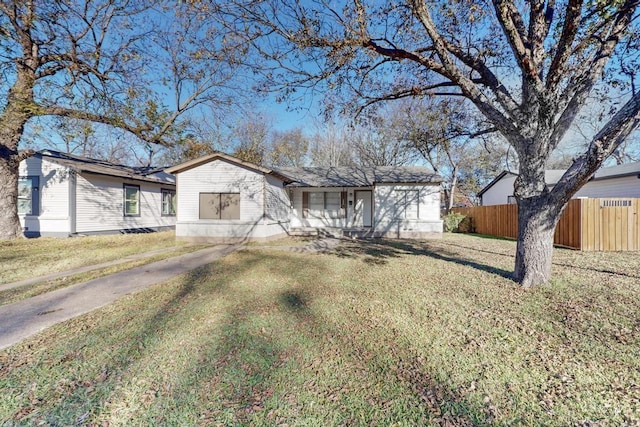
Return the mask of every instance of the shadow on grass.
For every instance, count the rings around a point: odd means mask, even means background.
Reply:
[[[362,257],[365,263],[373,265],[385,265],[389,260],[407,255],[426,256],[439,260],[453,263],[497,275],[504,278],[513,279],[513,273],[509,271],[476,261],[472,259],[461,257],[459,253],[447,250],[437,246],[444,245],[465,248],[464,246],[450,244],[441,242],[437,245],[426,242],[420,242],[404,240],[396,240],[377,239],[373,240],[364,240],[346,243],[337,248],[335,252],[338,257]]]
[[[236,255],[239,261],[233,265],[220,261],[193,271],[187,275],[173,295],[151,312],[144,312],[144,298],[153,294],[146,291],[120,304],[116,311],[91,318],[95,325],[82,325],[83,317],[73,320],[81,332],[62,342],[54,341],[55,348],[42,348],[37,366],[45,370],[55,366],[60,378],[70,378],[65,386],[42,379],[38,385],[20,383],[24,369],[29,369],[29,364],[4,365],[4,374],[20,389],[29,391],[20,406],[3,422],[38,423],[60,425],[107,421],[116,414],[120,423],[182,424],[269,425],[300,422],[302,417],[314,415],[319,423],[350,424],[373,423],[386,416],[402,422],[402,413],[385,415],[389,401],[375,401],[400,384],[414,400],[423,403],[417,409],[428,420],[438,420],[443,412],[456,425],[472,425],[478,420],[490,421],[482,410],[447,385],[438,382],[393,330],[370,331],[365,335],[341,328],[313,308],[316,297],[328,298],[315,280],[306,273],[310,269],[329,278],[332,273],[331,262],[324,258],[285,253],[271,254],[244,252]],[[364,404],[354,408],[352,393],[336,390],[335,400],[312,396],[332,386],[320,383],[306,391],[306,384],[319,380],[299,359],[299,352],[315,353],[319,370],[327,358],[336,357],[346,362],[343,371],[330,372],[337,382],[357,382],[362,375],[384,389],[375,391],[359,390]],[[456,260],[452,255],[427,251],[419,246],[401,242],[376,242],[375,246],[359,245],[360,249],[345,250],[338,256],[355,256],[361,254],[383,261],[409,253]],[[190,314],[204,301],[212,298],[224,300],[224,312],[210,315],[211,324],[199,330],[197,345],[179,337],[187,331]],[[164,347],[169,339],[190,345],[188,361],[168,373],[145,379],[147,365],[168,365],[168,360],[157,360],[159,354],[169,358]],[[282,275],[263,286],[281,286],[277,290],[257,289],[252,293],[239,279],[265,265]],[[372,353],[367,338],[376,335],[383,336],[384,345]],[[295,392],[304,390],[319,407],[313,412],[306,401]],[[115,313],[127,313],[127,320],[116,320]],[[387,385],[378,375],[396,384]],[[185,349],[176,347],[176,353]]]
[[[587,267],[565,262],[552,261],[552,265],[560,267],[565,267],[594,272],[632,278],[640,278],[640,275],[636,275],[628,273],[602,268]],[[490,251],[467,245],[463,245],[449,242],[444,243],[444,245],[486,254],[508,257],[513,259],[516,255],[513,253],[506,253],[494,251]],[[472,236],[477,238],[486,240],[503,241],[511,242],[515,245],[516,241],[513,239],[485,235],[473,234]],[[556,246],[554,246],[555,251],[565,251],[576,252],[580,254],[585,253],[576,249]]]

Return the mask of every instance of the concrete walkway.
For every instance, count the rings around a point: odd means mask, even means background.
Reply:
[[[176,276],[212,262],[238,249],[241,245],[221,245],[207,248],[180,256],[163,260],[47,293],[0,307],[0,349],[8,347],[48,327],[106,305],[125,295],[137,292],[150,286],[164,282]]]
[[[131,255],[120,259],[109,261],[103,263],[74,268],[66,271],[58,272],[10,283],[0,284],[0,291],[6,290],[52,280],[73,275],[92,271],[117,265],[136,260],[148,258],[161,254],[176,250],[176,247],[168,247],[150,251]]]
[[[330,252],[334,249],[341,243],[341,238],[325,237],[314,240],[306,245],[296,246],[281,246],[267,245],[247,246],[242,249],[248,250],[257,249],[262,250],[266,249],[271,250],[276,250],[296,252],[300,252],[323,253]]]

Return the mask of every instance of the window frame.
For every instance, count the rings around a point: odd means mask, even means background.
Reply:
[[[304,219],[312,218],[333,219],[347,219],[347,191],[343,190],[339,191],[319,191],[311,190],[302,192],[303,203],[302,212]],[[332,194],[339,195],[339,208],[331,210],[327,208],[327,194]],[[322,200],[322,209],[317,209],[312,202],[312,198],[320,199]],[[311,194],[316,194],[312,197]]]
[[[161,189],[161,216],[176,216],[177,211],[176,191],[171,189]],[[165,195],[169,195],[170,200],[169,203],[165,205]],[[169,212],[164,211],[166,206],[170,207]]]
[[[199,214],[198,218],[201,220],[224,221],[235,221],[241,219],[241,196],[239,192],[199,192],[199,202],[198,206]],[[203,217],[203,212],[202,208],[203,196],[212,196],[209,200],[214,201],[213,207],[217,204],[217,217],[213,216],[209,217]],[[237,198],[237,216],[230,217],[226,217],[224,213],[225,211],[223,204],[223,198],[229,199],[230,198]],[[218,202],[215,201],[216,197]]]
[[[140,185],[130,184],[125,183],[123,186],[123,217],[141,217],[141,192]],[[127,199],[127,189],[136,189],[137,199],[136,201],[137,205],[136,213],[127,213],[127,204],[133,201]]]
[[[18,180],[18,190],[16,202],[17,207],[18,215],[25,216],[38,216],[40,213],[40,203],[38,195],[39,193],[39,176],[21,176]],[[28,212],[20,212],[20,200],[28,200],[25,198],[20,196],[20,181],[30,181],[31,188],[29,194],[30,208]]]
[[[401,196],[397,198],[397,202],[399,206],[396,214],[397,218],[405,220],[420,220],[420,189],[395,189],[396,193],[401,193]],[[407,217],[407,208],[410,204],[408,203],[415,204],[415,217]],[[416,195],[408,200],[408,196],[411,193]]]

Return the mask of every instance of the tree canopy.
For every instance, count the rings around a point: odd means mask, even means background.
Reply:
[[[189,114],[204,104],[222,105],[229,101],[230,80],[236,77],[236,66],[244,51],[233,38],[225,37],[226,32],[202,19],[201,10],[184,3],[120,0],[1,0],[0,5],[0,67],[4,78],[0,84],[0,165],[0,238],[5,239],[22,235],[16,207],[18,168],[20,161],[31,155],[31,151],[21,149],[25,130],[34,120],[52,117],[93,122],[121,129],[150,144],[168,146],[190,127]]]
[[[567,202],[639,124],[640,93],[625,91],[624,84],[635,87],[635,66],[638,56],[638,0],[622,0],[613,2],[572,0],[524,1],[495,0],[479,2],[470,0],[427,2],[423,0],[388,2],[357,0],[352,2],[263,0],[218,3],[218,18],[242,35],[261,57],[265,81],[293,96],[315,90],[329,91],[328,108],[338,105],[353,106],[356,111],[378,102],[411,97],[442,96],[467,98],[505,138],[517,154],[520,166],[514,193],[519,207],[519,235],[514,276],[526,287],[546,282],[550,278],[553,230]],[[585,149],[574,161],[554,188],[547,189],[544,179],[544,170],[550,156],[567,134],[589,96],[597,96],[600,102],[610,100],[613,88],[617,96],[623,91],[625,102],[611,107]]]

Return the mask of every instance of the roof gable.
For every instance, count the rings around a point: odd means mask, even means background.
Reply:
[[[477,197],[481,197],[485,193],[498,182],[508,175],[510,176],[517,177],[519,172],[515,171],[513,172],[504,170],[498,175],[488,184],[482,189],[477,193]],[[554,186],[560,179],[564,174],[566,170],[545,170],[545,183],[549,186]]]
[[[192,160],[183,163],[166,169],[166,172],[176,174],[192,169],[211,162],[220,160],[241,167],[266,175],[272,175],[286,182],[292,181],[289,177],[280,173],[277,171],[260,166],[237,158],[226,154],[218,152]]]

